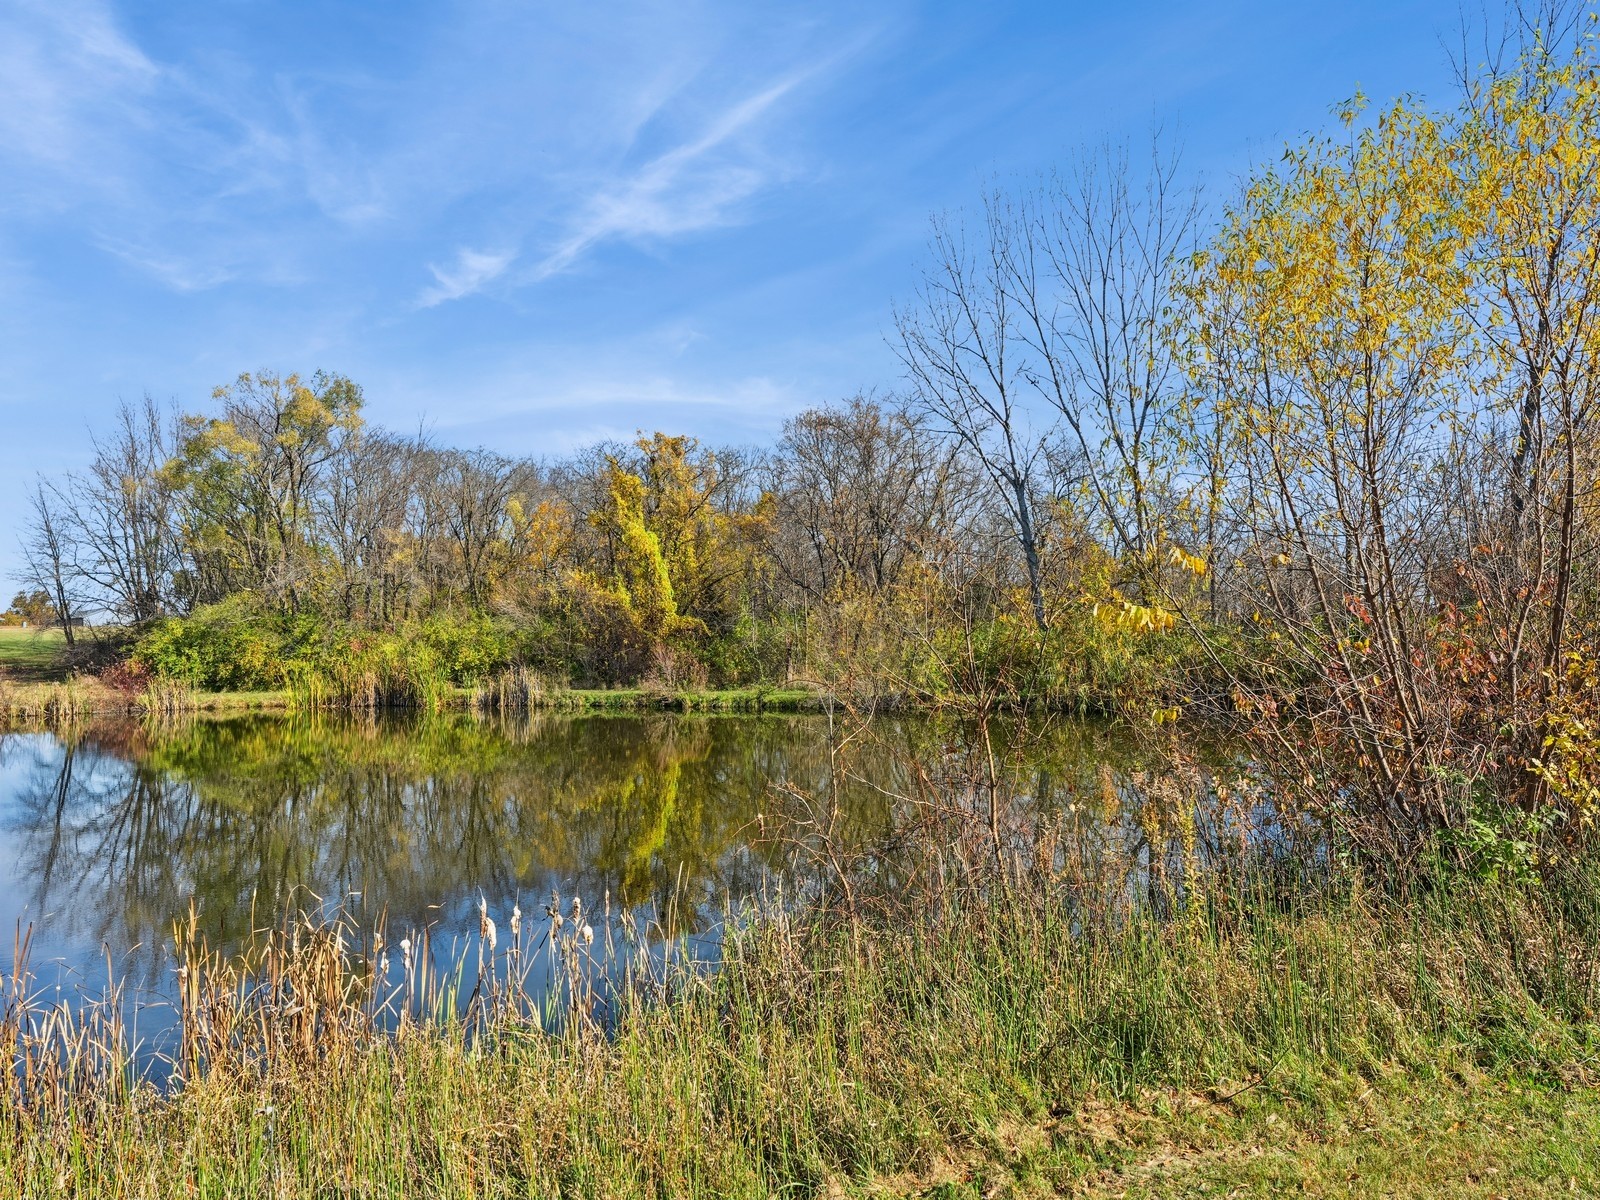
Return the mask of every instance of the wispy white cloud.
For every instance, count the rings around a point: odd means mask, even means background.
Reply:
[[[145,26],[132,5],[107,0],[0,0],[0,169],[8,175],[0,211],[75,227],[82,238],[179,293],[222,284],[306,282],[363,241],[388,248],[391,273],[432,261],[410,307],[428,309],[474,293],[504,276],[524,284],[562,273],[606,241],[657,241],[747,220],[751,200],[797,173],[795,153],[777,139],[776,113],[802,84],[832,63],[808,18],[793,39],[773,38],[770,26],[736,17],[718,0],[689,0],[664,8],[650,0],[617,0],[626,17],[599,18],[551,5],[507,6],[494,0],[459,0],[448,19],[421,10],[407,18],[421,53],[401,69],[380,70],[361,57],[284,63],[244,38],[201,45],[166,38],[162,58],[140,45]]]
[[[432,307],[473,294],[503,274],[517,256],[516,251],[482,252],[463,247],[458,251],[454,265],[447,267],[430,264],[428,268],[435,280],[435,284],[423,291],[418,301],[420,307]]]
[[[113,133],[161,81],[161,69],[117,29],[108,5],[99,0],[22,0],[0,14],[0,78],[5,79],[5,99],[0,105],[0,146],[13,161],[22,160],[44,169],[64,169],[88,156],[114,150]],[[102,163],[102,181],[115,175]]]
[[[238,277],[271,284],[304,277],[305,247],[329,221],[350,229],[385,216],[384,180],[372,178],[371,156],[336,143],[322,114],[307,106],[291,72],[264,81],[262,67],[221,54],[164,62],[143,50],[111,0],[17,0],[0,4],[0,166],[9,184],[0,197],[0,215],[69,225],[86,241],[178,292],[200,290]]]
[[[571,231],[535,265],[529,280],[539,281],[567,269],[592,248],[606,240],[672,236],[714,228],[733,220],[736,206],[772,182],[776,171],[753,155],[733,161],[715,159],[717,153],[747,131],[819,68],[813,66],[792,72],[724,110],[695,137],[652,159],[641,167],[602,184],[583,207]]]
[[[632,355],[627,345],[611,348],[626,360],[598,371],[587,359],[594,349],[586,347],[581,361],[564,360],[559,347],[552,347],[537,370],[512,366],[490,371],[463,390],[458,383],[451,388],[458,400],[448,413],[434,413],[438,429],[458,443],[482,442],[509,445],[532,435],[542,444],[517,446],[523,450],[558,452],[593,442],[602,436],[631,436],[639,429],[667,428],[675,424],[724,431],[723,436],[736,441],[776,429],[785,415],[801,406],[802,398],[791,386],[758,373],[719,379],[691,370],[676,374]],[[551,426],[564,425],[560,437],[552,437]]]
[[[221,220],[230,200],[263,191],[263,183],[280,178],[284,146],[268,131],[240,121],[179,70],[148,55],[121,26],[113,6],[103,0],[24,0],[0,7],[0,76],[8,85],[0,109],[0,165],[9,183],[0,201],[0,216],[52,223],[180,293],[213,287],[237,275],[247,248],[260,247],[262,231]]]
[[[98,246],[121,260],[153,277],[176,292],[185,293],[203,290],[220,285],[234,276],[233,268],[221,261],[207,261],[204,256],[166,254],[158,249],[111,237],[97,238]]]

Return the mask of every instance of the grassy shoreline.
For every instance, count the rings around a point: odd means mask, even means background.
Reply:
[[[559,1027],[530,1016],[501,975],[479,977],[476,1017],[410,1020],[395,1034],[373,1030],[360,930],[281,935],[268,986],[244,964],[190,955],[193,1061],[182,1088],[166,1097],[130,1084],[115,1054],[77,1075],[50,1074],[47,1054],[0,1101],[0,1176],[25,1196],[677,1196],[966,1197],[1274,1195],[1468,1197],[1594,1194],[1600,1187],[1600,1073],[1596,1067],[1600,908],[1591,879],[1561,891],[1478,884],[1396,901],[1353,884],[1304,894],[1288,906],[1267,887],[1217,888],[1204,905],[1176,918],[1072,906],[1072,883],[1019,877],[1021,886],[985,897],[959,888],[931,897],[924,920],[898,913],[768,915],[730,936],[720,971],[663,976],[604,1033],[587,1024],[576,1000]],[[499,963],[522,953],[502,915]],[[590,952],[569,937],[562,952],[580,973]]]
[[[210,691],[155,686],[145,693],[114,688],[92,676],[74,676],[64,664],[65,643],[60,631],[0,628],[0,720],[25,721],[142,715],[149,712],[191,712],[217,715],[292,711],[312,707],[292,690]],[[812,688],[756,686],[743,688],[666,690],[658,688],[600,689],[551,688],[523,691],[516,706],[541,710],[575,712],[635,712],[658,711],[750,713],[795,713],[821,710],[827,698]],[[495,700],[488,689],[450,687],[439,698],[442,708],[493,707]],[[349,707],[336,701],[325,707]]]
[[[219,714],[378,709],[413,710],[527,710],[578,713],[680,712],[685,713],[801,714],[826,711],[835,698],[824,685],[768,682],[721,688],[671,688],[656,684],[584,688],[549,682],[515,665],[467,687],[425,673],[416,678],[406,663],[390,678],[362,676],[341,683],[314,672],[302,687],[254,690],[203,690],[166,678],[149,678],[142,689],[115,685],[120,673],[115,667],[101,676],[71,669],[61,631],[0,628],[0,720],[23,722],[186,713]],[[1110,700],[1040,693],[1015,696],[1016,707],[1082,716],[1114,714],[1118,708]],[[898,691],[870,696],[855,694],[854,702],[873,711],[918,711],[940,707],[955,697],[945,694]]]
[[[175,679],[120,672],[115,666],[100,675],[72,669],[60,630],[0,629],[0,720],[23,722],[183,713],[230,714],[324,710],[527,710],[584,713],[676,712],[691,713],[797,714],[824,712],[837,697],[821,684],[768,681],[732,687],[673,688],[655,684],[585,688],[552,683],[516,665],[466,687],[402,664],[387,676],[359,674],[343,682],[312,671],[299,686],[254,690],[201,690]],[[1083,717],[1118,712],[1110,699],[1040,693],[1015,696],[1016,707]],[[854,704],[873,711],[919,711],[942,707],[956,696],[900,690],[872,695],[852,693]]]
[[[90,675],[73,675],[65,665],[65,644],[61,631],[0,628],[0,719],[32,721],[66,718],[142,715],[150,711],[219,714],[292,711],[313,707],[355,707],[338,699],[315,706],[291,689],[244,691],[204,691],[158,684],[143,692],[115,688]],[[796,713],[822,710],[828,697],[814,688],[762,685],[736,688],[671,690],[654,687],[591,689],[557,687],[522,689],[513,706],[539,710],[577,712],[627,712]],[[499,702],[492,688],[446,687],[437,698],[440,708],[495,707]]]
[[[142,715],[152,712],[187,712],[218,715],[302,711],[309,707],[291,691],[201,692],[182,690],[165,695],[121,692],[91,678],[49,683],[10,683],[0,677],[0,719],[27,721]],[[818,712],[826,706],[826,695],[806,688],[748,688],[670,692],[638,688],[608,690],[556,689],[530,697],[519,706],[535,710],[580,713],[671,712],[775,714]],[[441,707],[456,710],[485,707],[476,688],[452,688]],[[316,707],[343,709],[352,705],[332,703]]]

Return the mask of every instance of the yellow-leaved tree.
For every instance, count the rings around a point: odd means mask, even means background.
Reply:
[[[1187,294],[1195,312],[1193,373],[1207,387],[1228,473],[1223,495],[1257,654],[1236,672],[1236,700],[1271,719],[1260,723],[1312,795],[1362,795],[1370,804],[1340,808],[1383,836],[1481,828],[1482,796],[1515,797],[1532,811],[1585,818],[1600,790],[1594,648],[1600,641],[1600,600],[1583,567],[1600,553],[1600,465],[1595,448],[1600,395],[1600,71],[1592,21],[1538,26],[1508,62],[1468,80],[1458,108],[1435,112],[1406,100],[1370,115],[1359,97],[1343,108],[1344,134],[1308,141],[1252,181],[1196,264]]]
[[[1431,613],[1422,596],[1436,541],[1417,488],[1448,454],[1455,433],[1470,337],[1467,256],[1474,230],[1461,147],[1436,116],[1402,101],[1364,121],[1360,97],[1344,108],[1345,134],[1312,140],[1257,177],[1227,215],[1210,251],[1199,258],[1189,295],[1196,312],[1201,367],[1220,385],[1217,412],[1230,440],[1231,490],[1239,553],[1255,582],[1250,606],[1265,617],[1255,680],[1304,681],[1292,700],[1318,725],[1338,730],[1353,750],[1346,764],[1370,779],[1386,804],[1423,814],[1423,826],[1443,820],[1452,801],[1443,771],[1451,752],[1448,724],[1430,677],[1438,667],[1424,649]],[[1298,729],[1274,722],[1285,754],[1306,748]],[[1275,684],[1255,700],[1274,708],[1289,701],[1290,684]],[[1318,790],[1335,783],[1309,761],[1298,774]]]
[[[324,474],[347,440],[361,436],[363,399],[360,388],[345,377],[318,372],[307,380],[296,374],[243,374],[232,384],[215,390],[213,397],[223,408],[217,417],[186,417],[178,450],[163,472],[168,485],[182,498],[181,522],[193,565],[188,600],[206,602],[240,591],[253,591],[274,605],[297,609],[317,582],[320,566],[314,498],[319,494]]]

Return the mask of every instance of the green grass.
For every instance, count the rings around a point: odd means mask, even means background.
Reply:
[[[9,645],[10,638],[0,632],[0,719],[31,720],[136,715],[156,706],[148,696],[115,691],[91,679],[71,681],[46,642],[39,648]],[[532,707],[567,712],[622,712],[655,711],[743,713],[794,713],[816,711],[823,701],[817,692],[789,689],[741,689],[668,692],[640,689],[550,691],[535,700]],[[201,691],[182,689],[177,711],[224,713],[290,711],[302,706],[301,699],[289,690]],[[463,708],[475,706],[477,689],[454,687],[443,694],[444,707]],[[25,662],[31,652],[35,666],[13,668],[12,663]]]
[[[280,710],[291,707],[292,697],[287,691],[260,690],[254,691],[219,692],[193,692],[193,708],[203,712],[217,711],[222,712],[245,711]]]
[[[0,676],[24,683],[44,683],[64,681],[68,676],[64,660],[65,638],[59,629],[36,630],[0,626]]]
[[[1600,1191],[1600,1090],[1512,1076],[1422,1077],[1400,1074],[1371,1083],[1360,1080],[1322,1080],[1320,1102],[1314,1105],[1271,1091],[1258,1091],[1225,1105],[1184,1093],[1154,1093],[1138,1104],[1091,1106],[1038,1135],[1005,1163],[968,1169],[947,1195],[983,1195],[985,1185],[1000,1178],[1018,1195],[1070,1194],[1097,1197],[1347,1197],[1480,1198],[1591,1195]]]

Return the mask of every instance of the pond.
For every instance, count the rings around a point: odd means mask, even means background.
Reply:
[[[482,717],[456,713],[425,717],[330,715],[199,720],[171,727],[132,722],[0,735],[0,927],[31,939],[29,962],[37,986],[94,994],[113,979],[157,998],[171,989],[173,925],[192,911],[208,944],[225,951],[301,912],[341,911],[363,928],[383,922],[392,944],[405,932],[426,929],[440,954],[466,954],[483,902],[503,925],[514,904],[536,921],[553,894],[582,898],[588,913],[632,911],[693,951],[714,958],[716,923],[724,905],[765,887],[790,863],[793,845],[779,816],[801,795],[823,796],[838,769],[840,836],[865,841],[887,826],[893,805],[929,767],[951,763],[960,735],[928,720],[880,720],[850,747],[848,772],[830,751],[839,730],[820,716]],[[1034,800],[1073,810],[1073,797],[1104,791],[1108,772],[1125,781],[1132,753],[1113,729],[1067,724],[1035,737],[1010,762]],[[0,950],[0,977],[14,973]]]

